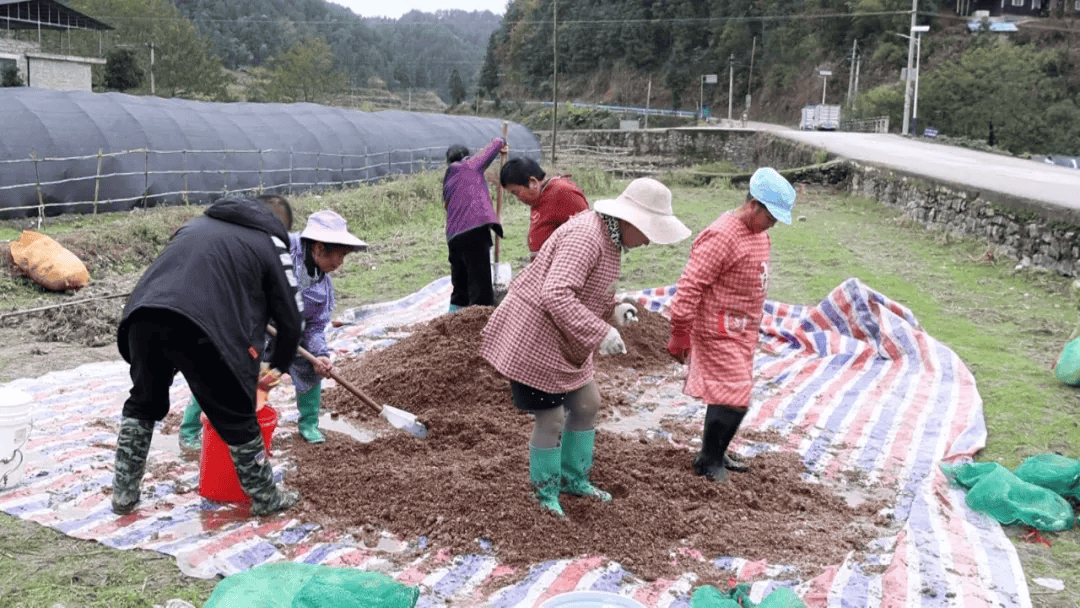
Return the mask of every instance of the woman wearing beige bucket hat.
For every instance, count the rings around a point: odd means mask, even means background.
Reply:
[[[309,443],[323,443],[325,438],[317,426],[321,404],[321,377],[328,377],[332,368],[325,333],[335,305],[335,296],[330,274],[340,267],[348,253],[365,249],[367,244],[349,232],[344,218],[332,210],[320,210],[310,216],[303,231],[290,233],[290,252],[296,273],[298,292],[303,302],[302,315],[306,325],[299,345],[315,356],[319,364],[315,365],[298,354],[287,369],[296,391],[297,407],[300,413],[298,424],[300,436]],[[186,411],[180,431],[182,447],[198,448],[199,442],[199,405],[193,398]],[[272,385],[277,376],[262,374],[260,384]]]
[[[610,354],[627,352],[617,327],[636,319],[636,308],[613,299],[613,287],[620,274],[622,252],[650,243],[671,244],[690,236],[690,231],[673,215],[670,190],[654,179],[642,178],[633,181],[616,199],[596,201],[594,210],[580,213],[558,228],[544,244],[536,257],[510,285],[506,298],[492,314],[481,336],[480,354],[510,381],[514,406],[535,416],[529,449],[531,483],[541,506],[561,517],[565,516],[559,501],[560,492],[610,502],[611,495],[590,483],[595,437],[594,421],[601,401],[594,379],[593,353]]]

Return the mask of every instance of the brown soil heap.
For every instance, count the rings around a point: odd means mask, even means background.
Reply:
[[[601,555],[620,563],[647,581],[692,570],[708,574],[699,583],[727,575],[680,550],[698,551],[707,560],[728,555],[798,567],[804,575],[815,575],[822,566],[840,563],[848,551],[862,549],[869,538],[880,534],[874,514],[882,505],[870,502],[853,509],[824,485],[802,482],[803,467],[796,453],[766,453],[753,458],[750,473],[734,473],[730,484],[711,483],[693,473],[691,452],[665,441],[598,432],[593,482],[615,495],[612,505],[563,495],[561,502],[569,518],[563,521],[541,510],[529,491],[528,446],[533,419],[512,407],[508,382],[478,355],[479,336],[493,308],[474,307],[435,319],[391,347],[338,363],[339,372],[377,401],[416,413],[430,430],[427,439],[417,439],[403,432],[389,433],[367,444],[334,432],[321,446],[290,441],[299,469],[287,480],[303,492],[302,515],[332,530],[344,530],[363,537],[385,529],[408,541],[428,537],[428,549],[446,548],[457,554],[492,552],[505,564],[519,566],[584,555]],[[639,322],[621,329],[629,353],[616,356],[597,356],[599,389],[605,404],[620,400],[617,387],[644,373],[668,373],[672,363],[665,350],[669,322],[658,314],[642,310]],[[372,419],[371,411],[343,388],[327,391],[325,408],[353,419]]]

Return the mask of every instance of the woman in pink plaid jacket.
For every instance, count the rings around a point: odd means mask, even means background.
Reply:
[[[771,242],[767,231],[779,221],[789,225],[796,192],[789,182],[772,168],[765,167],[756,171],[750,179],[748,195],[740,208],[722,215],[695,238],[688,262],[676,286],[676,293],[671,303],[671,337],[667,349],[674,358],[689,363],[684,393],[707,403],[702,448],[693,461],[697,474],[714,481],[727,481],[727,470],[746,470],[746,464],[727,455],[727,449],[750,405],[753,362],[768,284]]]
[[[557,229],[541,248],[537,256],[511,284],[507,296],[491,316],[481,338],[480,354],[509,380],[515,407],[535,417],[530,446],[530,477],[535,494],[543,508],[565,518],[559,499],[560,492],[610,502],[612,496],[588,481],[594,457],[595,419],[601,401],[594,379],[593,353],[610,354],[627,352],[617,327],[636,319],[636,310],[630,303],[619,304],[613,297],[623,252],[648,243],[669,244],[686,238],[691,232],[673,215],[670,190],[654,179],[635,179],[617,199],[596,201],[593,211],[579,213]]]

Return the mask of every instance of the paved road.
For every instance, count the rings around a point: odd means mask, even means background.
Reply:
[[[1072,210],[1080,210],[1080,170],[1057,166],[1041,162],[998,155],[921,140],[915,140],[891,134],[805,131],[761,123],[748,123],[747,129],[769,130],[780,136],[820,148],[843,157],[887,167],[910,173],[967,185],[980,190],[995,192],[1042,202]]]

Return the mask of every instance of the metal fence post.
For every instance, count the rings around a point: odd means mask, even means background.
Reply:
[[[185,204],[190,204],[189,193],[188,171],[186,165],[186,149],[181,151],[182,168],[183,190],[181,195],[182,199]]]
[[[261,149],[258,151],[259,159],[259,186],[258,191],[260,195],[264,193],[263,172],[264,165],[263,160],[263,152]]]
[[[289,154],[289,172],[288,187],[288,191],[291,195],[293,192],[293,163],[294,165],[293,156],[293,151],[290,147]]]
[[[37,228],[40,232],[44,214],[44,207],[43,194],[41,189],[41,185],[39,169],[39,161],[34,150],[32,150],[30,154],[34,164],[36,188],[39,205],[39,211],[37,223]]]
[[[345,155],[343,152],[340,156],[341,160],[340,186],[342,190],[345,189],[346,182],[345,177]]]
[[[321,158],[321,152],[317,152],[316,162],[315,169],[315,181],[313,191],[317,192],[319,187],[319,177]]]
[[[97,215],[98,211],[99,193],[100,182],[103,157],[103,152],[102,148],[99,148],[97,156],[97,165],[94,188],[93,214]]]
[[[222,175],[223,173],[223,196],[227,196],[228,192],[228,187],[227,185],[228,179],[227,150],[223,150]]]
[[[148,184],[149,178],[148,179],[149,171],[149,149],[144,147],[144,187],[143,202],[144,208],[148,208],[148,196],[149,188]]]

